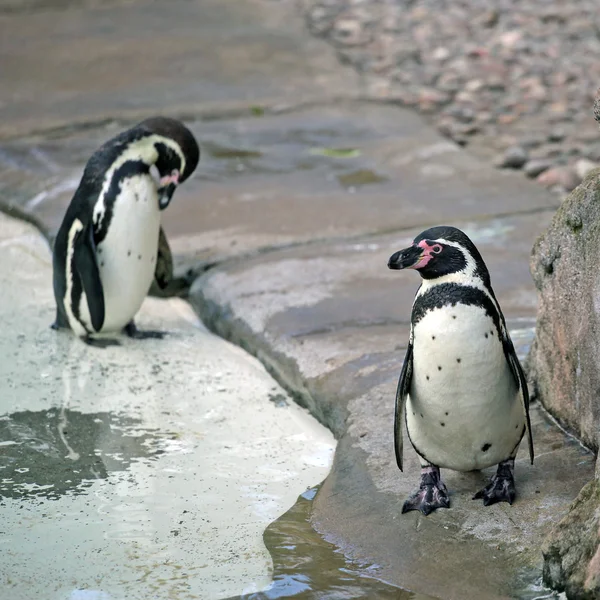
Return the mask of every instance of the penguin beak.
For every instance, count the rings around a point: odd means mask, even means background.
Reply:
[[[413,245],[413,246],[399,251],[393,254],[388,261],[388,268],[395,270],[408,269],[406,268],[417,269],[425,265],[430,258],[423,248]]]
[[[176,188],[176,184],[170,183],[165,186],[158,189],[158,194],[159,206],[160,210],[164,210],[169,204],[171,200]]]
[[[159,204],[160,210],[164,210],[168,206],[179,183],[179,178],[180,176],[178,171],[174,170],[170,175],[162,177],[159,182],[158,192]]]

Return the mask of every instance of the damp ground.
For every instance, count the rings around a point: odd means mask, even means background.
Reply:
[[[548,596],[539,586],[541,541],[593,474],[595,457],[561,432],[537,406],[533,412],[537,457],[533,467],[520,455],[516,470],[518,497],[514,505],[481,506],[470,499],[489,475],[445,474],[453,508],[428,516],[400,514],[402,502],[418,481],[418,460],[408,447],[403,474],[393,461],[392,432],[394,391],[408,336],[408,317],[417,284],[411,273],[390,273],[387,258],[428,226],[453,223],[472,235],[490,269],[496,293],[522,355],[530,341],[537,300],[528,270],[531,245],[551,220],[559,200],[515,173],[500,172],[435,132],[415,114],[392,105],[364,101],[364,81],[351,69],[340,65],[328,44],[312,38],[290,2],[198,0],[110,0],[81,4],[66,0],[32,1],[0,5],[0,44],[5,56],[0,101],[0,204],[4,210],[35,221],[51,240],[90,154],[105,140],[149,115],[164,114],[184,119],[199,139],[202,155],[197,173],[180,188],[164,216],[164,225],[177,261],[177,280],[171,292],[188,297],[207,325],[239,348],[207,335],[182,300],[147,301],[139,324],[173,331],[161,344],[129,342],[99,354],[47,329],[53,318],[46,245],[28,229],[1,243],[4,252],[3,321],[11,325],[2,363],[5,451],[4,541],[14,566],[1,575],[12,584],[10,599],[19,597],[18,585],[83,600],[112,598],[255,595],[332,598],[405,596],[404,588],[446,600],[494,600]],[[332,468],[314,497],[303,493],[326,477],[333,440],[297,406],[303,406],[338,439]],[[309,438],[299,438],[283,425],[296,423]],[[48,573],[48,555],[59,566]]]
[[[50,330],[54,308],[49,250],[41,235],[29,225],[0,215],[0,245],[4,256],[0,269],[3,297],[0,314],[3,323],[0,416],[0,541],[2,548],[0,599],[107,600],[162,598],[216,598],[262,590],[271,582],[272,560],[262,541],[263,530],[294,503],[299,492],[320,482],[328,473],[335,445],[332,435],[299,407],[253,357],[206,331],[184,301],[148,299],[139,318],[139,325],[168,332],[164,340],[122,340],[121,347],[91,348],[68,333]]]

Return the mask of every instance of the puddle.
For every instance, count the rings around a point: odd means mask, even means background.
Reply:
[[[355,171],[337,176],[337,178],[340,184],[345,187],[358,187],[366,185],[388,181],[388,178],[384,177],[369,169],[360,169]]]
[[[263,153],[258,151],[220,146],[213,143],[204,143],[203,146],[212,157],[218,159],[242,159],[259,158],[263,156]]]
[[[106,479],[110,473],[127,470],[131,463],[144,458],[153,458],[162,454],[166,434],[139,429],[140,421],[106,412],[87,414],[65,409],[52,408],[47,410],[17,412],[0,418],[0,496],[6,498],[17,498],[56,499],[65,494],[83,494],[97,479]]]
[[[361,154],[360,150],[353,148],[311,148],[309,153],[313,155],[324,156],[334,158],[355,158],[360,156]]]
[[[312,502],[318,490],[318,486],[308,490],[300,496],[294,506],[266,529],[263,538],[273,560],[273,582],[269,588],[264,591],[235,597],[236,600],[269,600],[279,598],[287,598],[329,600],[340,600],[358,598],[401,600],[432,600],[432,598],[403,590],[370,577],[367,568],[361,570],[357,565],[347,562],[342,554],[336,550],[335,546],[327,542],[316,533],[309,522]]]

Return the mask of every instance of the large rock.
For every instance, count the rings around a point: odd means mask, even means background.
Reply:
[[[539,307],[536,336],[529,360],[531,378],[535,383],[536,391],[545,406],[565,427],[573,432],[592,448],[598,450],[598,424],[600,420],[600,403],[598,395],[600,390],[600,264],[600,169],[589,173],[585,180],[564,202],[557,212],[550,227],[535,243],[531,260],[531,269],[539,294]]]
[[[584,487],[568,514],[554,529],[542,548],[545,560],[544,569],[544,582],[561,591],[565,591],[569,600],[594,600],[600,597],[600,538],[598,533],[600,526],[600,483],[596,480]]]
[[[531,269],[539,294],[539,306],[536,335],[529,358],[530,378],[534,383],[535,391],[548,410],[565,426],[591,447],[598,451],[598,427],[600,419],[600,363],[598,359],[600,355],[600,271],[600,168],[588,173],[585,180],[564,202],[556,214],[548,230],[537,241],[532,252]],[[600,597],[600,556],[599,552],[600,500],[600,483],[596,480],[586,486],[572,505],[568,514],[550,533],[544,544],[544,581],[557,590],[564,591],[570,600],[586,600]]]

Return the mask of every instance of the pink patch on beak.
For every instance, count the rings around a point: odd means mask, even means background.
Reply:
[[[165,176],[160,179],[159,183],[159,187],[164,187],[172,183],[178,186],[179,182],[179,178],[180,174],[176,169],[169,175]]]
[[[424,250],[418,262],[413,266],[409,268],[418,269],[425,267],[430,261],[433,257],[432,250],[439,245],[435,244],[431,246],[429,246],[426,240],[422,240],[416,245]]]
[[[417,263],[415,263],[412,267],[408,267],[414,269],[419,269],[425,267],[431,259],[433,257],[429,254],[423,254]]]

